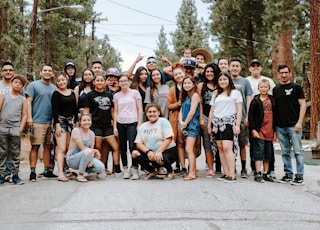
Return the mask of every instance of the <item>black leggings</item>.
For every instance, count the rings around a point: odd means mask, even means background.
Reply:
[[[141,164],[141,168],[145,169],[149,172],[154,172],[155,170],[156,169],[162,167],[166,168],[167,172],[170,173],[173,171],[172,166],[171,166],[173,162],[177,161],[178,157],[178,151],[176,146],[166,150],[162,153],[163,157],[163,165],[159,165],[158,163],[154,161],[150,161],[147,155],[147,154],[141,152],[140,151],[141,155],[137,157],[132,159],[135,165]]]

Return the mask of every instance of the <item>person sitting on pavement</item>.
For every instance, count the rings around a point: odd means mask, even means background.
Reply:
[[[72,131],[68,151],[66,155],[66,162],[70,168],[78,170],[77,181],[80,182],[88,182],[87,178],[84,177],[85,173],[97,173],[97,178],[103,179],[105,175],[104,173],[105,169],[104,164],[100,161],[101,155],[98,149],[94,149],[95,138],[95,134],[90,129],[92,122],[91,114],[85,111],[81,111],[79,118],[79,127],[75,127]]]
[[[167,171],[167,175],[162,179],[166,180],[170,180],[174,178],[174,172],[172,168],[171,164],[176,161],[178,157],[178,153],[176,145],[173,140],[173,131],[169,121],[161,116],[161,109],[159,105],[155,103],[151,103],[146,105],[146,113],[147,121],[142,124],[139,128],[135,141],[137,150],[132,151],[132,158],[136,165],[141,165],[141,168],[145,169],[150,173],[143,179],[149,179],[156,176],[160,167],[164,167]]]

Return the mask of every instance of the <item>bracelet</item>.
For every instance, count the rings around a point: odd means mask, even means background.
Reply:
[[[149,149],[144,153],[147,154],[153,150]]]

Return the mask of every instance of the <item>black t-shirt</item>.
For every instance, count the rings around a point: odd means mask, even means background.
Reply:
[[[101,93],[98,92],[94,90],[90,92],[89,92],[85,98],[84,103],[84,107],[89,107],[90,111],[92,115],[92,127],[101,128],[106,128],[111,126],[111,120],[112,118],[111,113],[111,109],[113,106],[113,97],[111,93],[105,91]]]
[[[290,127],[295,125],[299,119],[300,108],[299,99],[303,99],[304,95],[303,90],[301,86],[295,83],[291,83],[283,85],[277,85],[273,90],[273,94],[275,101],[275,118],[276,126],[281,127]]]

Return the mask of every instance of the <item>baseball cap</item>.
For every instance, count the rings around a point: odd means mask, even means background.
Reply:
[[[257,64],[261,65],[260,61],[257,59],[252,59],[250,62],[250,66],[254,65],[252,64]]]
[[[118,69],[116,68],[109,68],[107,71],[106,76],[105,74],[106,77],[111,76],[120,77],[120,73]]]
[[[187,67],[196,68],[196,62],[195,61],[191,59],[187,59],[184,63],[184,67]]]
[[[71,61],[69,61],[65,63],[65,67],[69,66],[73,66],[75,69],[75,63]]]

